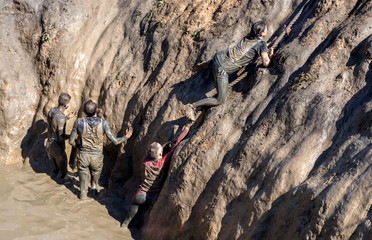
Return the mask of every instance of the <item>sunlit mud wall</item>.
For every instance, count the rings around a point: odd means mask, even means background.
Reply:
[[[48,166],[44,146],[46,135],[46,113],[56,104],[60,92],[67,92],[73,97],[69,112],[82,117],[81,106],[88,98],[98,102],[102,116],[108,121],[115,134],[122,135],[128,126],[133,126],[134,133],[125,146],[115,147],[107,141],[105,145],[105,175],[110,181],[110,191],[127,199],[131,197],[140,178],[140,164],[148,144],[154,141],[164,142],[175,139],[186,120],[184,116],[184,105],[202,98],[214,87],[212,75],[207,71],[197,73],[192,70],[196,63],[212,58],[215,52],[234,44],[249,31],[252,22],[263,19],[269,23],[267,40],[276,35],[303,9],[291,30],[279,44],[269,68],[251,66],[247,77],[230,89],[227,104],[203,111],[191,129],[187,139],[180,144],[172,161],[167,180],[159,197],[146,218],[142,233],[145,239],[343,239],[371,239],[372,128],[371,71],[372,37],[372,2],[367,0],[273,1],[269,0],[165,1],[55,1],[1,0],[0,5],[0,135],[0,160],[7,163],[23,161],[36,169]],[[73,120],[68,120],[67,131],[71,130]]]

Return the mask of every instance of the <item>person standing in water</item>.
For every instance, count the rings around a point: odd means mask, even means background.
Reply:
[[[66,120],[69,118],[64,115],[65,110],[67,110],[70,104],[71,96],[66,93],[61,93],[58,99],[58,106],[51,109],[48,113],[47,119],[48,125],[48,139],[46,143],[46,151],[49,159],[50,159],[53,170],[53,174],[55,174],[57,179],[64,179],[67,173],[67,156],[65,152],[65,141],[70,137],[65,132],[66,124]]]
[[[88,116],[85,118],[79,118],[75,121],[69,140],[69,144],[78,148],[77,161],[77,165],[79,174],[80,188],[80,199],[84,201],[87,197],[88,185],[88,176],[91,171],[91,180],[92,194],[93,196],[97,194],[97,189],[98,182],[103,165],[103,142],[104,134],[116,145],[123,143],[132,135],[132,129],[127,130],[126,135],[118,138],[113,135],[107,122],[103,119],[96,117],[97,109],[97,105],[92,100],[88,100],[84,105],[84,113]],[[74,142],[77,138],[78,143]]]
[[[218,51],[215,55],[211,63],[216,87],[217,89],[217,98],[211,97],[200,100],[192,104],[188,104],[186,110],[186,116],[191,120],[195,121],[196,116],[196,112],[199,107],[210,107],[217,106],[225,102],[226,102],[228,90],[228,81],[229,75],[236,72],[250,63],[254,61],[260,56],[264,67],[269,67],[270,59],[273,54],[273,49],[268,47],[267,43],[261,39],[267,35],[267,24],[263,21],[258,21],[252,25],[250,33],[244,37],[234,46],[224,50]]]

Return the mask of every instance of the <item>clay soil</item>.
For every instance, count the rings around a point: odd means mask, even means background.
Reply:
[[[0,239],[56,239],[60,240],[65,239],[125,239],[123,240],[133,239],[132,234],[127,228],[120,228],[119,215],[115,215],[114,205],[120,205],[120,200],[110,199],[104,196],[104,189],[100,189],[99,195],[96,199],[91,198],[85,201],[80,201],[76,195],[78,192],[76,188],[77,180],[76,174],[69,174],[69,179],[62,184],[55,181],[46,173],[37,173],[30,167],[17,165],[0,165],[0,177],[1,185],[0,189],[1,193],[0,198]]]

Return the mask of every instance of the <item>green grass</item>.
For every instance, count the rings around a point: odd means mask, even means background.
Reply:
[[[52,24],[50,24],[48,28],[46,28],[42,34],[41,39],[42,42],[45,42],[49,40],[50,38],[50,30],[54,29],[56,27]]]
[[[154,11],[159,8],[164,4],[164,1],[163,0],[159,0],[159,2],[158,0],[154,6],[153,6],[148,15],[148,21],[149,23],[152,19],[154,15]]]

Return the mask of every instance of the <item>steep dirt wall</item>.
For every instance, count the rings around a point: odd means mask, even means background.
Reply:
[[[105,145],[106,163],[105,175],[110,178],[111,192],[130,198],[140,177],[140,164],[148,144],[154,141],[164,142],[174,138],[186,120],[183,112],[185,104],[198,100],[214,87],[210,72],[194,73],[193,66],[198,62],[212,58],[215,52],[236,42],[247,33],[252,22],[265,18],[269,23],[269,36],[280,32],[283,24],[287,24],[304,5],[303,11],[277,49],[271,65],[268,69],[258,68],[251,70],[249,76],[229,90],[228,103],[209,110],[205,110],[192,127],[187,139],[179,146],[171,164],[169,176],[159,197],[146,219],[142,232],[145,239],[346,239],[370,239],[372,234],[371,217],[371,107],[372,2],[367,0],[261,1],[110,1],[1,1],[1,38],[0,91],[1,162],[11,162],[25,160],[35,167],[47,164],[44,147],[46,113],[56,102],[61,91],[72,94],[71,112],[81,116],[81,104],[88,99],[96,100],[114,133],[122,134],[127,126],[134,126],[134,134],[124,148],[112,146],[109,142]],[[70,120],[67,127],[69,132],[74,121]]]

